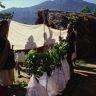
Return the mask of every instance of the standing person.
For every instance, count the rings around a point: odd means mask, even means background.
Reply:
[[[74,68],[72,62],[72,53],[76,52],[75,51],[75,44],[76,38],[74,30],[74,27],[72,23],[69,23],[67,27],[68,31],[67,30],[67,35],[66,40],[68,43],[67,55],[67,59],[70,69],[70,76],[72,76],[74,72]]]
[[[10,65],[7,63],[12,60],[9,60],[9,56],[10,52],[9,54],[10,50],[10,43],[7,38],[9,27],[8,21],[4,20],[0,22],[0,92],[1,90],[0,94],[3,94],[1,95],[0,96],[9,96],[8,93],[8,86],[12,85],[14,81],[14,70],[12,69],[14,69],[12,64]],[[12,57],[11,55],[10,58]]]
[[[21,71],[22,70],[22,66],[24,66],[25,60],[25,52],[23,51],[17,51],[16,53],[16,57],[17,67],[16,65],[18,73],[18,78],[22,77],[21,74],[20,70]]]

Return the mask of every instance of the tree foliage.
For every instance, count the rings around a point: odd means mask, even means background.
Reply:
[[[61,66],[61,59],[64,59],[64,57],[66,54],[67,46],[68,46],[67,42],[63,42],[65,41],[58,43],[54,45],[52,49],[49,50],[47,49],[43,51],[45,52],[39,53],[38,52],[34,50],[30,50],[26,56],[26,62],[28,66],[30,73],[35,74],[42,75],[45,71],[49,77],[50,76],[53,69],[54,70],[56,68]]]
[[[0,6],[1,8],[5,8],[5,6],[1,3],[3,2],[0,2]]]
[[[13,14],[11,13],[4,12],[6,13],[0,13],[0,20],[4,20],[9,19],[13,17]]]
[[[79,16],[69,16],[68,19],[70,22],[75,23],[79,21]]]
[[[13,13],[5,12],[4,13],[0,13],[0,20],[4,20],[9,19],[13,17]],[[1,3],[3,2],[0,2],[0,6],[1,8],[5,8],[5,6]]]
[[[96,7],[95,7],[92,12],[95,16],[96,14]]]
[[[90,13],[91,11],[88,6],[84,6],[82,10],[81,11],[81,12],[86,13]]]

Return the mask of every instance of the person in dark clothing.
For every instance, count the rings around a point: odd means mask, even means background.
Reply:
[[[69,25],[68,23],[67,30],[68,28],[66,40],[68,44],[67,55],[67,61],[69,65],[70,69],[70,76],[72,76],[74,72],[74,68],[72,62],[72,53],[75,52],[75,42],[76,38],[74,30],[74,28],[73,24],[70,23]]]
[[[9,58],[7,57],[9,56],[8,53],[9,55],[10,43],[7,38],[9,28],[9,24],[8,21],[4,20],[0,22],[0,91],[1,95],[0,96],[12,96],[10,95],[9,94],[8,89],[10,88],[8,87],[14,83],[14,71],[13,67],[12,69],[8,69],[6,68],[7,62]]]

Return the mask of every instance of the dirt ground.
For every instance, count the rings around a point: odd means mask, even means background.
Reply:
[[[63,92],[63,95],[61,96],[96,96],[96,65],[94,64],[87,64],[86,66],[82,65],[84,66],[76,66],[74,71],[75,71],[74,77],[70,80],[66,88]]]
[[[69,82],[70,83],[68,83],[66,88],[62,93],[62,95],[57,95],[60,96],[96,96],[96,65],[94,64],[85,64],[87,65],[75,66],[74,73],[73,79],[72,77]],[[26,89],[25,88],[21,88],[21,87],[17,85],[13,85],[13,87],[12,85],[10,89],[9,87],[9,92],[13,94],[11,95],[13,96],[25,96],[26,92]],[[25,73],[27,72],[21,72],[22,77],[20,78],[18,78],[17,71],[15,71],[16,82],[17,81],[19,80],[20,81],[28,82],[30,77],[30,76]],[[8,95],[8,96],[12,96],[10,95]]]

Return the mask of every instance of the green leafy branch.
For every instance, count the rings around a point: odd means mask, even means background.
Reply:
[[[63,41],[64,42],[56,43],[50,51],[47,49],[43,51],[45,52],[41,53],[37,53],[37,51],[32,49],[32,50],[29,51],[26,57],[26,60],[28,65],[29,71],[33,74],[37,74],[42,75],[45,71],[49,77],[50,76],[53,69],[54,70],[56,68],[61,66],[61,59],[64,59],[64,57],[66,54],[66,52],[68,44],[67,43]]]

